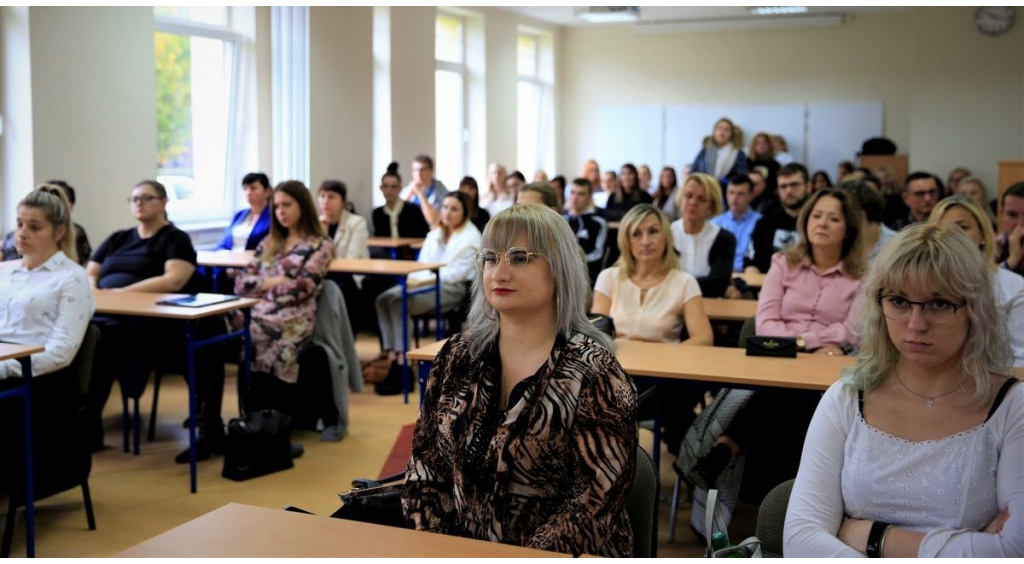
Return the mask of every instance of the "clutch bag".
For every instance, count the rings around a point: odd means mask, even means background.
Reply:
[[[748,336],[746,343],[746,355],[751,356],[776,357],[789,358],[796,358],[798,352],[797,347],[796,339],[791,337],[753,336]]]

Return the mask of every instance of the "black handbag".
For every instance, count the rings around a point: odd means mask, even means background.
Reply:
[[[587,317],[593,324],[595,328],[609,336],[613,339],[616,337],[616,333],[613,319],[610,317],[602,314],[588,313]]]
[[[352,481],[352,489],[348,492],[338,494],[344,504],[331,517],[402,528],[411,528],[406,520],[401,504],[401,496],[405,475],[405,471],[379,480],[357,479]]]
[[[798,350],[795,338],[787,337],[755,336],[748,336],[746,343],[746,355],[751,356],[775,357],[790,358],[796,358]]]
[[[293,467],[291,444],[291,417],[283,412],[271,409],[250,412],[243,417],[231,420],[228,425],[222,476],[231,480],[242,481]]]

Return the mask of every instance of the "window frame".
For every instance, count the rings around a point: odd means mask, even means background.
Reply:
[[[553,137],[555,133],[553,120],[554,110],[554,79],[545,79],[544,69],[550,66],[553,73],[553,61],[545,61],[546,55],[553,59],[554,53],[545,53],[544,40],[550,41],[545,32],[520,26],[516,33],[517,69],[517,114],[518,112],[518,96],[519,86],[524,83],[530,84],[537,94],[538,122],[534,125],[537,135],[535,153],[532,157],[535,170],[523,171],[522,155],[517,155],[518,167],[529,179],[537,170],[543,170],[550,175],[554,175],[557,168],[557,147],[554,146]],[[520,71],[518,63],[518,43],[523,36],[532,38],[533,44],[533,64],[534,74],[524,74]],[[552,123],[546,123],[543,118],[546,111],[551,114]],[[551,137],[545,145],[539,142],[547,136]],[[551,131],[546,134],[542,129]]]
[[[454,174],[447,174],[451,187],[453,179],[456,188],[460,179],[468,174],[470,156],[469,151],[469,75],[467,61],[467,19],[464,15],[438,8],[435,18],[435,27],[438,19],[442,17],[455,19],[459,21],[459,28],[462,63],[440,60],[437,56],[437,37],[435,33],[435,98],[436,96],[436,76],[438,71],[452,72],[459,75],[461,79],[462,90],[461,95],[459,148],[460,170]],[[437,138],[438,121],[435,113],[435,143]],[[437,148],[435,147],[435,162],[437,155]]]
[[[228,24],[222,26],[153,14],[154,26],[153,33],[168,33],[223,41],[226,49],[230,47],[231,65],[231,74],[228,84],[227,100],[229,104],[236,99],[242,78],[242,50],[246,39],[244,35],[230,29],[231,13],[232,6],[228,6]],[[232,168],[226,161],[223,195],[219,206],[169,210],[180,225],[184,224],[191,228],[227,225],[241,201],[240,191],[236,189],[237,179],[228,177]],[[228,108],[227,117],[225,148],[225,156],[228,160],[236,151],[238,125],[236,112]]]

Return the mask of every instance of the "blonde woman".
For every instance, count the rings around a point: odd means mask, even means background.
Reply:
[[[671,223],[671,234],[675,250],[679,254],[680,268],[696,278],[705,297],[722,297],[730,284],[736,247],[736,236],[709,220],[722,213],[723,206],[722,192],[718,181],[708,174],[694,173],[687,178],[678,192],[676,203],[681,218]]]

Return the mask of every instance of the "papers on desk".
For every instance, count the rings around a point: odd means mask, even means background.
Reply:
[[[166,300],[158,301],[156,305],[176,306],[180,307],[199,308],[231,301],[238,300],[239,296],[205,293],[200,293],[195,295]]]

